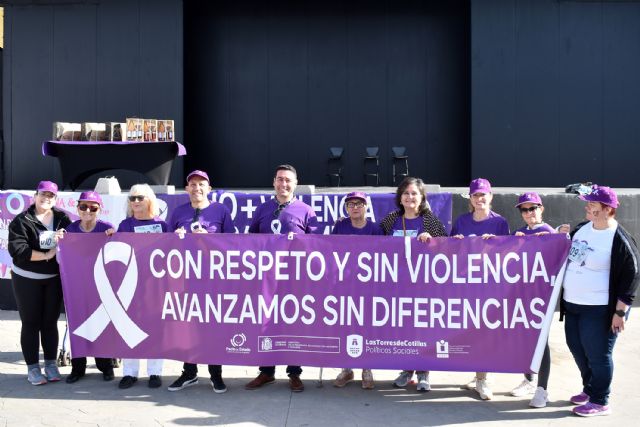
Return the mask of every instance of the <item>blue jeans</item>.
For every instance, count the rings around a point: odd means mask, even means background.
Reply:
[[[611,323],[607,305],[590,306],[586,305],[578,305],[564,301],[566,311],[565,320],[565,334],[567,344],[581,373],[584,393],[590,396],[590,402],[601,405],[607,405],[613,373],[612,351],[618,336],[611,332]]]

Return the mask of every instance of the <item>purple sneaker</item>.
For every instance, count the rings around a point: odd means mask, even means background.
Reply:
[[[590,397],[586,393],[582,392],[577,395],[575,395],[570,398],[570,402],[576,405],[583,405],[589,402]]]
[[[608,415],[612,412],[608,405],[601,405],[589,402],[586,403],[586,404],[573,408],[573,413],[579,416],[586,417],[599,416]]]

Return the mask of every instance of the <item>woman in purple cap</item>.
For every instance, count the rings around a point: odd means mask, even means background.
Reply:
[[[616,214],[619,204],[616,193],[609,187],[593,185],[591,193],[579,197],[587,203],[585,208],[587,221],[580,224],[571,232],[572,244],[567,261],[561,300],[560,319],[565,318],[565,331],[567,344],[581,373],[583,389],[580,393],[570,398],[571,402],[577,405],[572,411],[577,415],[587,417],[611,414],[608,402],[613,372],[612,352],[617,338],[624,330],[630,307],[636,295],[640,278],[638,267],[640,260],[637,246],[632,236],[616,220]]]
[[[414,237],[423,242],[427,242],[433,237],[442,237],[447,235],[444,226],[440,221],[431,211],[426,196],[425,184],[420,178],[406,177],[400,184],[396,192],[395,202],[398,210],[390,213],[380,222],[385,235],[404,237],[409,236]],[[426,392],[430,390],[429,371],[416,371],[418,382],[416,386],[417,391]],[[414,372],[413,370],[403,370],[395,380],[393,384],[395,387],[404,388],[411,382]]]
[[[58,187],[55,183],[48,181],[41,181],[38,186],[32,204],[26,211],[19,214],[9,223],[8,249],[13,261],[11,278],[15,297],[22,324],[21,333],[21,346],[28,373],[28,381],[34,386],[62,380],[56,364],[56,357],[58,342],[58,332],[57,323],[62,302],[62,292],[58,264],[55,259],[57,242],[62,235],[66,226],[71,222],[66,213],[55,208]],[[44,375],[39,363],[39,345],[41,341],[44,355]]]
[[[554,233],[557,231],[542,220],[542,216],[544,209],[540,196],[534,192],[528,192],[523,194],[519,197],[518,202],[515,206],[520,212],[526,225],[514,232],[514,235],[518,236],[531,235],[539,235],[549,233]]]
[[[544,207],[540,196],[535,192],[526,192],[519,197],[518,202],[515,206],[519,210],[526,225],[514,232],[514,236],[541,235],[558,232],[544,221],[542,217],[544,211]],[[511,392],[511,396],[521,397],[532,394],[534,395],[529,404],[529,406],[536,408],[541,408],[545,407],[548,401],[547,385],[550,372],[550,350],[547,342],[544,350],[536,384],[534,374],[525,374],[525,379],[516,387]],[[564,224],[559,227],[558,231],[568,233],[569,229],[569,224]]]
[[[162,233],[168,231],[168,227],[165,221],[157,217],[159,214],[159,210],[156,196],[151,188],[148,184],[137,184],[131,187],[128,197],[127,210],[127,217],[118,226],[118,232],[146,233]],[[140,363],[140,359],[123,359],[123,377],[119,384],[119,388],[124,389],[130,388],[137,382]],[[149,377],[148,387],[153,388],[158,388],[162,385],[161,376],[163,363],[163,359],[147,359],[147,370]]]
[[[491,210],[491,202],[493,197],[490,182],[482,177],[474,180],[470,182],[469,195],[470,200],[469,204],[470,212],[459,216],[452,227],[451,236],[458,238],[462,238],[470,236],[481,236],[486,239],[498,235],[509,235],[510,233],[508,222],[501,216]],[[474,379],[462,387],[471,390],[476,390],[483,400],[492,400],[493,394],[487,383],[487,372],[476,372]]]
[[[116,231],[111,224],[97,219],[102,207],[102,200],[100,195],[94,191],[88,191],[80,194],[78,201],[77,208],[80,219],[67,226],[65,231],[76,233],[104,233],[108,235],[112,234]],[[71,358],[72,371],[65,381],[70,384],[76,382],[84,376],[86,371],[87,359],[86,357]],[[97,369],[102,372],[104,381],[110,381],[114,379],[113,362],[111,358],[105,358],[95,357],[95,361]]]
[[[376,224],[367,220],[366,216],[367,206],[367,197],[365,193],[361,192],[351,192],[345,196],[345,207],[349,218],[341,218],[336,221],[332,231],[332,235],[383,235],[382,229]],[[352,369],[348,368],[344,368],[336,378],[333,383],[335,387],[341,388],[354,379],[354,374]],[[363,389],[373,389],[375,386],[373,375],[371,369],[362,369],[362,383],[361,385]]]

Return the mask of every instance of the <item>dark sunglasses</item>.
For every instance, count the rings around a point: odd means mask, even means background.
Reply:
[[[139,195],[135,196],[129,196],[128,199],[131,202],[142,202],[145,198],[146,197],[142,195]]]
[[[277,208],[274,212],[273,214],[274,218],[278,218],[281,212],[290,204],[292,200],[283,204],[279,204]]]
[[[99,209],[99,207],[97,206],[92,206],[85,204],[80,204],[77,209],[84,212],[89,211],[93,213],[97,212]]]
[[[527,208],[519,208],[520,212],[523,213],[533,212],[537,210],[540,206],[538,205]]]

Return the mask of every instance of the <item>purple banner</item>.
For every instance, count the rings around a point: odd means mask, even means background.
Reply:
[[[163,358],[199,363],[243,365],[285,364],[334,367],[506,372],[526,372],[538,370],[534,354],[544,346],[554,307],[553,286],[570,246],[566,235],[453,239],[439,237],[425,244],[412,239],[375,236],[265,235],[209,235],[139,234],[119,233],[110,238],[99,234],[67,234],[58,248],[73,356]]]

